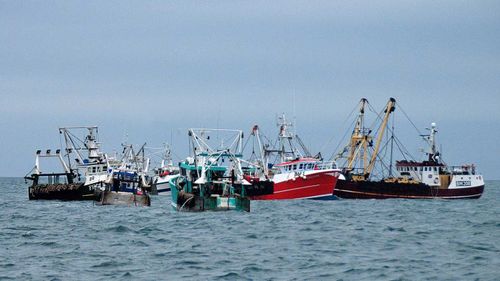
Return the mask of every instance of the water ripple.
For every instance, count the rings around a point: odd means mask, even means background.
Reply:
[[[153,196],[151,208],[132,208],[112,206],[98,206],[90,202],[30,201],[26,197],[26,187],[21,179],[0,179],[0,216],[2,252],[0,256],[0,280],[141,280],[176,279],[201,280],[213,279],[230,280],[436,280],[497,280],[500,266],[500,216],[499,212],[500,182],[488,182],[484,197],[478,200],[449,201],[443,200],[405,200],[267,201],[252,201],[252,213],[224,212],[192,213],[177,213],[171,209],[169,196]]]

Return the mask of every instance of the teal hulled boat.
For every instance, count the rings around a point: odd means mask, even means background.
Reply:
[[[192,146],[192,157],[188,157],[185,161],[179,163],[180,175],[169,182],[171,188],[172,206],[179,211],[231,210],[250,211],[250,201],[248,196],[273,192],[272,181],[262,181],[251,183],[244,179],[242,164],[242,146],[243,132],[239,130],[209,129],[190,129],[189,134]],[[213,149],[209,142],[222,140],[217,149]],[[224,141],[231,144],[224,147]],[[217,136],[211,136],[212,132]]]
[[[183,211],[227,210],[235,210],[250,211],[250,201],[245,194],[245,188],[242,183],[236,184],[233,178],[224,177],[227,171],[227,167],[215,166],[210,166],[205,170],[201,166],[186,162],[179,163],[181,175],[171,180],[170,182],[172,201],[172,205],[176,210]],[[197,177],[204,170],[206,176]]]

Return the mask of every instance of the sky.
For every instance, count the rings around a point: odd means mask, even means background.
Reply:
[[[397,100],[396,118],[402,117],[399,105],[421,131],[433,121],[438,125],[438,141],[442,147],[443,157],[448,164],[475,163],[487,179],[500,179],[500,11],[500,2],[496,1],[8,1],[0,0],[0,146],[2,150],[0,176],[23,176],[34,166],[34,150],[60,147],[58,128],[64,126],[98,125],[100,129],[100,139],[106,152],[117,150],[122,142],[159,147],[166,142],[171,143],[174,153],[180,158],[188,156],[187,127],[208,127],[240,129],[248,133],[254,124],[259,124],[264,134],[270,137],[277,136],[276,116],[285,112],[296,124],[296,131],[312,151],[331,156],[350,124],[349,115],[363,96],[379,111],[391,96]],[[402,118],[397,134],[416,155],[422,145],[415,130]]]

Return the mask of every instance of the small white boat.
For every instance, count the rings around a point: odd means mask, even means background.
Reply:
[[[161,162],[160,167],[154,170],[154,174],[152,182],[152,187],[151,194],[158,195],[164,195],[168,193],[171,189],[169,184],[170,180],[174,179],[179,176],[179,167],[174,165],[171,156],[171,151],[168,144],[165,149],[165,154]]]

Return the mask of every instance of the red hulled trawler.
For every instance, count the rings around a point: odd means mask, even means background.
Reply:
[[[270,150],[270,146],[262,146],[258,129],[258,125],[253,127],[252,134],[258,141],[261,158],[259,162],[264,176],[272,181],[274,190],[272,194],[266,194],[251,197],[252,200],[273,200],[296,199],[319,199],[324,200],[333,199],[333,191],[337,182],[340,172],[336,167],[334,162],[325,162],[319,157],[312,157],[308,150],[298,136],[288,129],[293,125],[286,120],[284,115],[279,118],[278,125],[279,129],[278,142],[278,147]],[[270,159],[273,154],[277,156],[276,159],[277,164],[270,164]],[[301,147],[302,153],[298,147]]]

